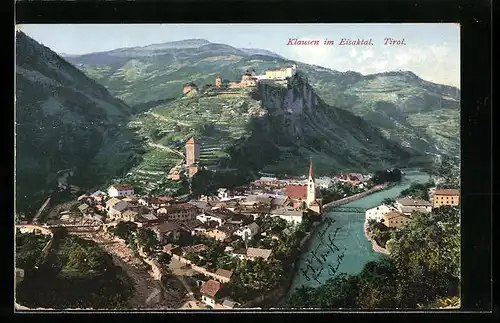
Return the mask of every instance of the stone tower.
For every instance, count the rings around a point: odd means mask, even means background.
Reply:
[[[222,83],[220,76],[217,76],[215,82],[216,87],[221,87]]]
[[[316,200],[315,183],[312,174],[312,158],[310,161],[309,170],[309,174],[307,188],[307,206],[310,206]]]
[[[186,149],[186,166],[190,166],[195,164],[198,163],[199,159],[199,147],[198,143],[195,142],[194,137],[191,137],[187,142],[185,147]]]

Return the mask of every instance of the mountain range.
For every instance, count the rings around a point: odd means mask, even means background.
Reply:
[[[21,32],[16,32],[16,205],[20,208],[38,204],[55,186],[61,171],[75,170],[70,182],[83,188],[93,188],[115,177],[134,183],[143,192],[157,190],[167,183],[166,176],[170,168],[182,162],[184,142],[193,134],[201,144],[201,163],[218,172],[236,170],[249,174],[264,171],[279,174],[303,174],[309,158],[313,157],[317,173],[370,170],[429,162],[425,155],[458,150],[458,135],[459,93],[457,89],[425,82],[411,72],[395,72],[364,76],[354,72],[341,73],[317,66],[291,61],[269,51],[257,49],[240,49],[199,39],[62,57]],[[242,72],[252,69],[261,75],[265,70],[289,66],[296,63],[299,71],[285,86],[263,81],[258,86],[233,93],[202,91],[186,96],[182,94],[182,85],[190,80],[198,84],[213,84],[217,75],[228,80],[239,81]]]
[[[182,93],[182,84],[188,81],[192,81],[200,85],[214,83],[216,75],[224,79],[236,81],[241,78],[241,73],[249,69],[254,69],[257,74],[264,74],[265,70],[276,69],[294,64],[304,73],[317,93],[328,105],[344,109],[362,117],[373,125],[379,127],[386,138],[396,141],[400,144],[434,156],[443,155],[459,156],[460,92],[458,88],[426,81],[409,71],[401,71],[364,75],[353,71],[341,72],[322,67],[289,60],[267,50],[243,49],[199,39],[195,39],[141,47],[127,48],[76,56],[67,56],[66,59],[105,87],[114,95],[140,110],[146,103],[180,97]]]

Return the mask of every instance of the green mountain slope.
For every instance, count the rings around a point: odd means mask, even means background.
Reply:
[[[261,171],[279,174],[302,174],[306,173],[309,158],[313,158],[316,174],[330,174],[337,171],[368,171],[395,166],[407,166],[412,162],[424,162],[425,158],[412,150],[403,148],[397,144],[384,138],[378,130],[360,118],[344,110],[332,107],[323,102],[303,76],[298,74],[289,81],[288,87],[268,81],[261,82],[258,87],[219,92],[213,90],[183,97],[158,106],[140,114],[128,124],[149,143],[151,150],[143,156],[143,160],[129,172],[127,180],[148,190],[161,186],[164,182],[170,168],[182,162],[186,140],[193,135],[200,144],[201,165],[218,172],[236,171],[241,176]]]
[[[84,186],[102,182],[107,175],[112,175],[122,170],[133,156],[134,138],[132,133],[120,130],[120,125],[125,123],[131,115],[131,108],[120,100],[115,98],[104,88],[48,48],[41,45],[21,32],[16,32],[16,135],[16,203],[18,211],[29,212],[57,186],[58,177],[69,170],[74,171],[69,183]]]
[[[67,59],[107,88],[112,94],[139,108],[149,102],[179,97],[182,93],[182,84],[190,80],[201,85],[209,83],[213,84],[216,76],[235,81],[240,79],[242,71],[253,69],[259,74],[263,74],[265,70],[278,68],[295,64],[308,78],[310,83],[327,104],[347,110],[362,117],[373,125],[380,127],[384,136],[401,144],[431,155],[444,154],[459,156],[459,136],[460,90],[453,87],[431,83],[421,79],[411,72],[392,72],[370,75],[363,75],[353,72],[342,73],[321,67],[288,60],[275,54],[257,50],[239,49],[224,44],[214,44],[204,40],[188,40],[129,49],[118,49],[114,51],[67,57]]]

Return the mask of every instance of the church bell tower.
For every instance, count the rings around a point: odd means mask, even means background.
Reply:
[[[309,169],[309,173],[307,191],[307,205],[309,206],[316,200],[315,183],[312,174],[312,158],[310,161]]]

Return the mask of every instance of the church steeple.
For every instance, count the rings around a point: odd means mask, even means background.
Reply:
[[[309,178],[312,178],[312,159],[310,159],[309,172]]]
[[[314,180],[312,174],[312,159],[310,159],[309,172],[308,182],[307,193],[307,205],[310,206],[316,199],[315,189],[315,185]]]

